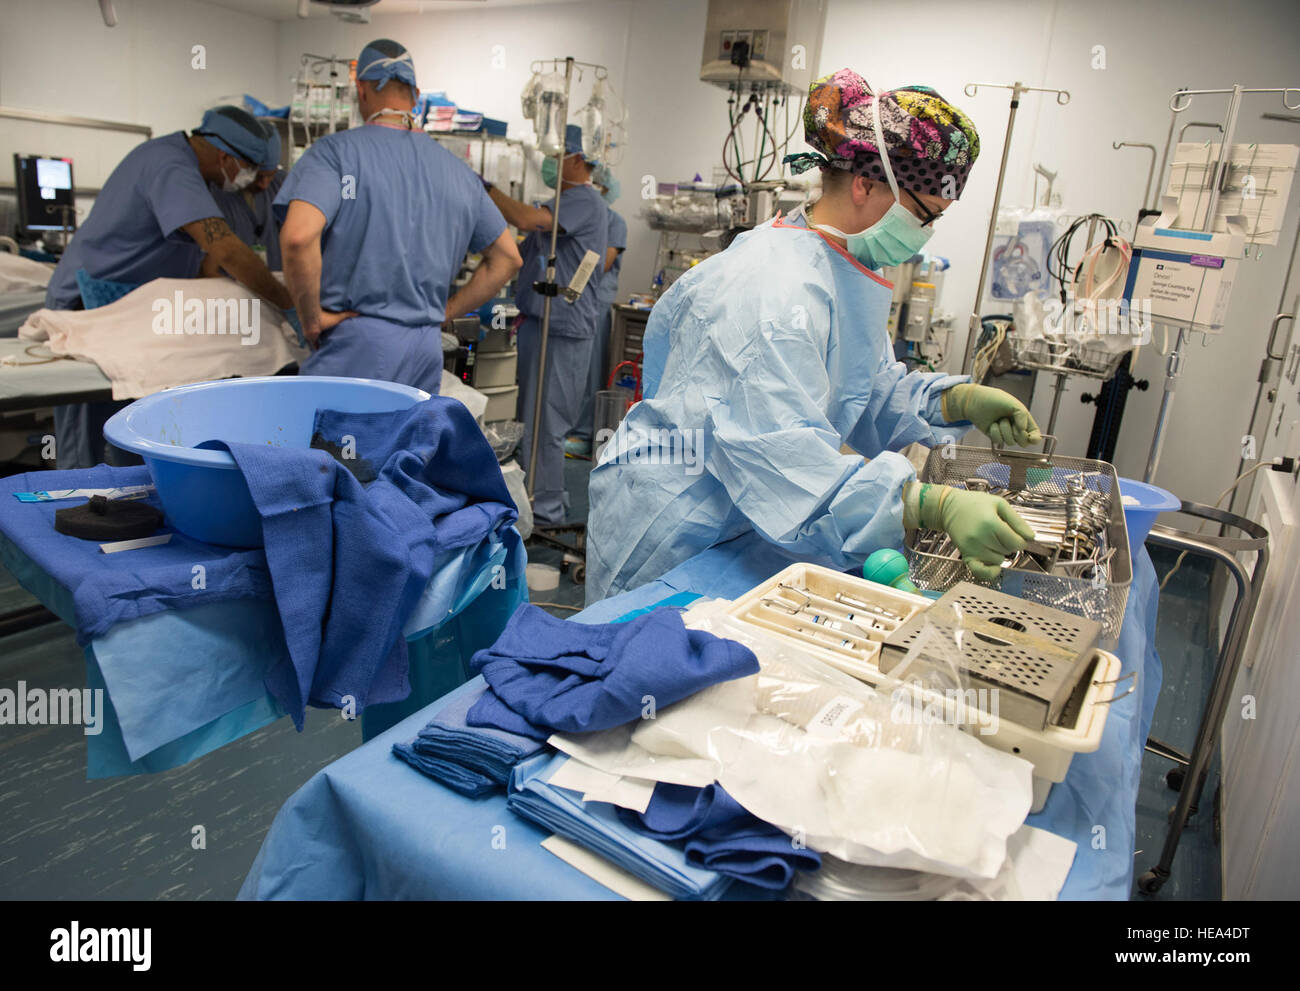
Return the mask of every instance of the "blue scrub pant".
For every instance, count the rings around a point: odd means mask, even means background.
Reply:
[[[103,428],[108,419],[131,404],[132,400],[123,400],[61,405],[54,408],[56,461],[58,469],[81,469],[90,468],[102,463],[114,466],[130,466],[144,463],[139,456],[115,447],[104,439]]]
[[[564,439],[579,413],[588,376],[593,339],[558,336],[553,332],[548,337],[545,394],[541,415],[533,505],[534,521],[542,525],[558,525],[564,523],[567,500],[564,484]],[[524,425],[520,459],[526,471],[529,463],[540,348],[540,320],[529,317],[520,324],[517,337],[519,397],[518,418]]]
[[[368,378],[412,386],[433,394],[439,394],[443,367],[442,343],[440,329],[434,326],[408,327],[377,318],[362,316],[343,321],[323,336],[319,347],[300,366],[301,375]]]
[[[605,304],[593,343],[589,369],[586,396],[578,416],[570,431],[570,435],[590,441],[592,437],[594,418],[594,399],[596,392],[607,388],[606,369],[610,344],[610,335],[612,327],[612,304]]]

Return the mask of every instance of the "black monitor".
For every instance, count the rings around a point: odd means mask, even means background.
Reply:
[[[15,183],[17,193],[19,233],[35,236],[43,233],[75,229],[76,223],[72,159],[20,154],[14,153]]]

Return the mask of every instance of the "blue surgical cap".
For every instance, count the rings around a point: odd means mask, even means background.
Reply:
[[[267,137],[264,125],[245,110],[235,106],[226,105],[213,108],[205,112],[198,130],[194,132],[222,150],[255,165],[259,165],[268,158]],[[278,134],[276,156],[278,162]]]
[[[567,124],[565,134],[565,155],[582,154],[586,162],[594,165],[596,160],[589,157],[584,153],[582,129],[578,124]]]
[[[268,122],[260,121],[266,133],[266,155],[258,164],[261,171],[277,169],[280,165],[281,149],[281,141],[277,128]]]
[[[377,89],[382,89],[390,79],[396,79],[410,86],[413,90],[417,89],[415,72],[411,56],[405,47],[394,41],[387,39],[378,39],[368,44],[362,51],[357,61],[357,80],[372,80],[378,83]]]

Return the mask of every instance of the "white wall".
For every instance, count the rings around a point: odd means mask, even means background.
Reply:
[[[534,59],[568,56],[609,67],[611,84],[629,107],[629,138],[624,159],[614,170],[624,190],[616,208],[629,223],[629,244],[622,268],[621,293],[648,289],[658,237],[638,218],[643,175],[666,181],[692,178],[697,172],[708,177],[727,127],[724,91],[698,81],[707,3],[703,0],[606,0],[587,2],[403,15],[374,15],[369,25],[348,25],[332,17],[281,22],[278,32],[278,73],[273,99],[281,105],[289,100],[302,53],[355,57],[367,41],[388,36],[411,50],[421,90],[443,90],[459,104],[509,122],[512,137],[525,131],[519,98]],[[591,76],[576,84],[575,108],[587,101]]]
[[[115,0],[120,22],[112,29],[104,25],[97,4],[86,0],[4,0],[3,29],[0,33],[0,105],[148,125],[156,135],[197,126],[203,110],[226,96],[269,90],[275,79],[275,28],[269,20],[187,0]],[[129,134],[0,119],[0,172],[11,183],[8,164],[14,151],[72,156],[78,186],[98,187],[125,153],[144,138]],[[205,46],[206,69],[192,67],[193,45]]]
[[[1061,108],[1049,94],[1027,94],[1017,116],[1002,203],[1029,205],[1034,160],[1058,170],[1067,213],[1094,212],[1135,221],[1149,162],[1144,152],[1111,149],[1112,141],[1148,142],[1163,148],[1170,120],[1169,95],[1180,86],[1197,88],[1300,86],[1296,41],[1300,34],[1300,5],[1266,0],[1225,5],[1207,0],[1093,0],[1052,2],[935,0],[922,6],[901,0],[831,0],[821,58],[823,72],[846,65],[862,73],[875,87],[892,88],[911,82],[926,82],[970,114],[980,131],[982,150],[964,195],[933,237],[932,248],[955,262],[944,288],[944,305],[964,318],[971,310],[1007,121],[1009,90],[982,90],[972,99],[961,91],[966,82],[1022,83],[1070,90],[1072,101]],[[1269,324],[1279,298],[1300,202],[1296,189],[1279,248],[1265,249],[1263,259],[1241,264],[1224,335],[1189,350],[1156,482],[1184,497],[1211,503],[1234,478]],[[1142,478],[1164,381],[1164,359],[1147,347],[1134,373],[1152,383],[1148,392],[1130,392],[1116,457],[1120,475]],[[1069,379],[1056,431],[1066,452],[1083,454],[1096,407],[1078,402],[1081,392],[1097,392],[1094,380]],[[1284,112],[1278,95],[1248,97],[1238,124],[1238,140],[1300,144],[1300,125],[1260,120],[1262,111]],[[1179,121],[1221,119],[1227,105],[1224,98],[1200,97]],[[1050,411],[1052,379],[1040,376],[1034,409],[1042,422]],[[1105,45],[1106,69],[1092,69],[1093,45]]]
[[[631,227],[621,290],[647,288],[658,238],[638,217],[643,175],[667,181],[712,173],[726,129],[725,93],[697,80],[707,0],[613,0],[374,16],[370,25],[348,25],[331,17],[277,22],[190,0],[117,0],[121,25],[105,29],[91,0],[6,0],[5,30],[0,37],[0,103],[146,123],[158,133],[195,124],[202,109],[222,97],[248,91],[271,103],[287,103],[302,52],[355,56],[366,41],[389,35],[412,49],[422,89],[445,89],[454,100],[523,128],[518,97],[534,58],[568,55],[605,64],[630,110],[628,151],[616,171],[625,192],[618,206]],[[1300,85],[1295,39],[1300,35],[1300,5],[1265,0],[1237,3],[1229,10],[1213,0],[985,0],[980,1],[830,0],[819,70],[851,66],[879,88],[924,81],[967,110],[981,129],[982,153],[963,199],[941,225],[931,245],[955,264],[945,286],[945,306],[962,315],[971,309],[1007,116],[1007,91],[985,90],[970,99],[961,92],[964,82],[1022,82],[1070,89],[1073,102],[1061,108],[1047,95],[1026,96],[1017,119],[1003,202],[1026,204],[1031,194],[1033,160],[1060,170],[1065,209],[1134,219],[1147,173],[1144,154],[1110,148],[1118,139],[1163,145],[1169,122],[1168,95],[1177,87]],[[1210,502],[1231,481],[1253,398],[1256,372],[1296,224],[1298,190],[1279,247],[1241,266],[1225,335],[1189,352],[1158,481],[1184,497]],[[134,138],[5,122],[0,153],[22,150],[74,155],[81,184],[98,184]],[[1164,379],[1163,359],[1148,347],[1135,370],[1153,388],[1130,394],[1116,460],[1122,475],[1141,477]],[[1095,409],[1077,401],[1095,382],[1072,378],[1067,387],[1058,428],[1064,451],[1082,453]],[[1261,111],[1282,109],[1276,97],[1249,97],[1238,128],[1241,139],[1300,144],[1300,126],[1259,119]],[[1202,97],[1182,119],[1216,119],[1223,105]],[[194,43],[207,46],[207,69],[199,74],[189,66]],[[1050,383],[1042,381],[1034,409],[1044,420],[1050,405]],[[1091,69],[1093,45],[1106,45],[1106,69]],[[585,101],[589,79],[578,86],[578,102]],[[497,45],[505,65],[493,65]]]

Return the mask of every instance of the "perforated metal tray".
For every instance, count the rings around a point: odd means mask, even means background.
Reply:
[[[968,479],[979,478],[1016,492],[1028,488],[1063,495],[1071,475],[1088,475],[1089,484],[1110,496],[1110,521],[1105,530],[1106,546],[1114,551],[1109,563],[1109,580],[1102,582],[1004,567],[997,587],[1014,596],[1064,610],[1102,623],[1102,646],[1111,650],[1117,642],[1132,576],[1128,536],[1118,480],[1114,467],[1103,461],[1056,455],[1051,447],[1043,453],[958,445],[932,448],[919,480],[965,488]],[[925,553],[915,547],[919,530],[905,532],[904,549],[909,561],[911,580],[924,591],[947,591],[960,582],[974,582],[974,577],[959,558]]]
[[[946,592],[932,608],[911,618],[885,640],[879,662],[882,672],[893,675],[927,625],[946,638],[955,636],[959,624],[962,630],[959,667],[972,688],[997,690],[999,717],[1038,730],[1060,722],[1072,695],[1091,668],[1102,629],[1100,623],[964,581]],[[911,663],[941,663],[922,654]]]

